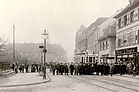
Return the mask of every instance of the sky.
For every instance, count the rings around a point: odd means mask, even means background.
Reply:
[[[75,43],[75,36],[81,25],[85,25],[87,27],[92,23],[99,17],[107,17],[111,16],[117,12],[117,10],[119,10],[127,6],[129,2],[129,0],[0,0],[0,37],[5,37],[3,38],[8,39],[9,42],[12,42],[12,26],[15,25],[16,31],[16,42],[43,42],[41,34],[45,30],[43,29],[47,29],[49,33],[49,37],[48,41],[53,44],[56,43],[56,44],[60,44],[67,52],[68,57],[72,57],[74,53]]]

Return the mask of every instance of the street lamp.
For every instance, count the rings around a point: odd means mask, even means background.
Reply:
[[[46,79],[46,63],[45,65],[46,61],[46,51],[47,53],[46,45],[46,41],[48,37],[48,31],[46,30],[45,29],[43,34],[42,32],[42,37],[44,40],[44,50],[43,48],[44,56],[44,70],[43,79]]]

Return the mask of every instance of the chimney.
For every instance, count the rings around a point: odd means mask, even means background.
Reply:
[[[130,5],[133,5],[131,4],[135,1],[133,0],[129,0]]]

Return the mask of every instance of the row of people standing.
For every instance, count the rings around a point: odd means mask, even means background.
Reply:
[[[55,64],[55,63],[50,66],[50,67],[53,73],[53,75],[57,74],[58,75],[63,75],[65,72],[65,75],[68,75],[69,74],[69,70],[70,70],[70,74],[73,75],[74,69],[74,65],[72,64],[69,66],[66,62],[65,64],[61,63]]]
[[[55,63],[50,65],[52,66],[50,67],[53,72],[53,75],[57,74],[57,75],[61,74],[59,75],[63,75],[64,72],[66,76],[67,75],[70,73],[71,75],[75,74],[76,75],[93,75],[95,71],[98,76],[99,74],[100,72],[102,76],[104,74],[106,74],[104,75],[109,74],[109,70],[110,68],[108,64],[105,64],[104,66],[100,64],[89,64],[85,63],[87,64],[79,63],[77,63],[73,64],[72,62],[69,66],[66,62],[65,64],[61,63],[56,63],[58,64]]]
[[[112,76],[114,74],[128,74],[133,73],[131,74],[138,73],[137,71],[139,67],[139,65],[137,69],[133,64],[131,69],[131,67],[128,67],[131,65],[122,63],[120,64],[116,64],[100,63],[95,63],[91,64],[87,63],[76,63],[72,64],[74,63],[69,64],[65,63],[66,64],[62,63],[53,63],[55,64],[51,64],[51,70],[53,71],[53,75],[57,74],[57,75],[61,74],[62,76],[64,72],[66,76],[67,75],[70,73],[71,75],[75,74],[76,75],[94,75],[92,74],[101,75],[110,75]]]
[[[16,72],[14,73],[26,73],[24,72],[28,73],[33,72],[38,72],[39,70],[40,65],[36,64],[20,64],[14,63],[16,64],[12,64],[11,68],[14,69],[12,70]]]

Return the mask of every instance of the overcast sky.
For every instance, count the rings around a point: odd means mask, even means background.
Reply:
[[[42,40],[41,33],[42,33],[44,29],[48,29],[49,33],[49,42],[52,43],[56,43],[61,44],[64,49],[68,52],[68,56],[72,56],[73,54],[74,47],[75,43],[74,41],[75,39],[75,35],[81,25],[89,26],[92,23],[98,18],[96,17],[105,17],[113,15],[118,10],[125,7],[128,3],[128,0],[0,0],[0,36],[4,36],[4,37],[9,39],[9,42],[12,42],[12,25],[15,24],[16,28],[16,42],[42,42]]]

